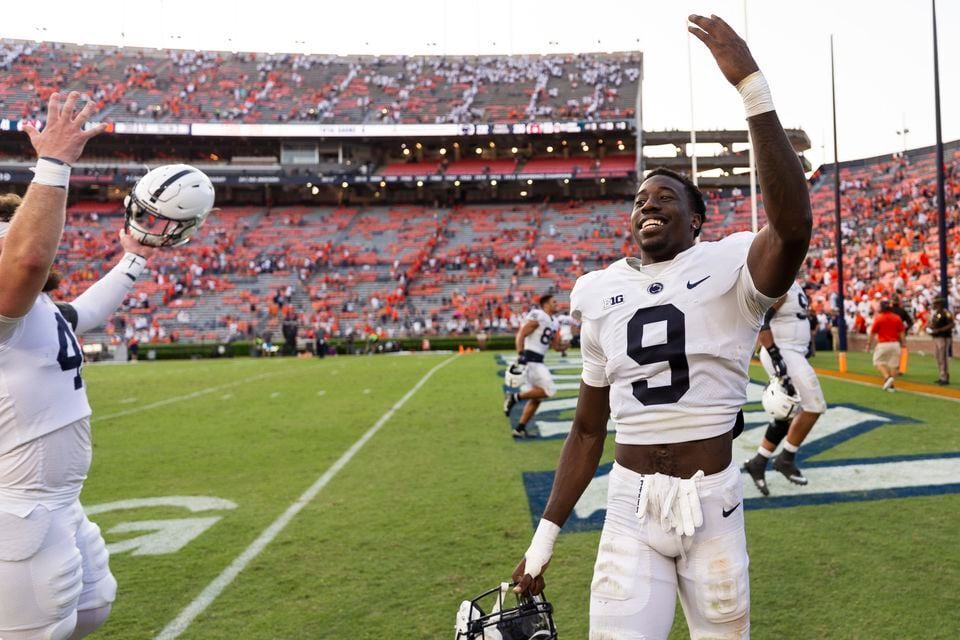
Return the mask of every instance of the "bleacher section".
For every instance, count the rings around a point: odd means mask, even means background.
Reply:
[[[584,272],[603,267],[634,250],[629,231],[630,201],[570,201],[561,203],[468,205],[448,209],[417,206],[354,208],[228,208],[212,216],[193,243],[156,255],[128,304],[103,331],[87,336],[87,340],[106,342],[136,335],[140,340],[218,341],[270,332],[277,336],[282,318],[293,312],[303,327],[323,327],[329,334],[362,336],[374,331],[384,336],[472,332],[483,326],[492,331],[512,332],[538,295],[553,291],[564,305],[575,279]],[[842,170],[843,228],[848,322],[861,329],[881,297],[899,294],[923,326],[936,286],[937,236],[932,153],[914,153],[908,160],[886,157]],[[113,265],[119,254],[120,211],[89,202],[72,206],[57,266],[67,274],[58,296],[70,300]],[[832,180],[828,174],[817,175],[811,187],[815,234],[801,279],[808,285],[814,313],[834,313],[837,274],[833,246]],[[750,228],[750,203],[745,193],[709,197],[704,241]],[[950,266],[953,295],[958,295],[956,277],[960,267],[960,227],[956,205],[960,192],[960,150],[953,150],[948,158],[949,245],[953,250]]]
[[[0,117],[15,119],[42,118],[46,103],[53,90],[79,90],[97,103],[104,121],[193,123],[233,121],[244,123],[296,122],[355,123],[500,123],[570,119],[583,120],[628,119],[634,116],[640,71],[640,53],[597,53],[573,55],[452,57],[424,56],[342,56],[141,49],[3,40],[0,44]]]

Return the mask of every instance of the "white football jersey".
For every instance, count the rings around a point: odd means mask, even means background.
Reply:
[[[534,320],[538,322],[538,328],[524,338],[524,350],[544,355],[552,343],[554,335],[558,332],[558,323],[541,308],[537,308],[530,311],[524,318],[524,324]]]
[[[795,282],[786,295],[785,301],[775,313],[770,321],[770,328],[777,346],[782,349],[788,349],[805,353],[811,340],[811,328],[809,322],[809,300],[800,285]]]
[[[611,417],[616,423],[616,442],[628,444],[658,444],[692,441],[717,436],[729,431],[746,399],[748,368],[764,312],[776,301],[757,291],[745,263],[755,233],[735,233],[717,242],[700,242],[669,261],[643,266],[634,258],[621,259],[605,269],[580,276],[571,294],[571,309],[581,313],[582,381],[593,387],[610,386]]]
[[[83,356],[73,329],[47,295],[41,293],[27,315],[18,322],[5,341],[0,342],[0,455],[21,445],[91,415],[91,411],[81,373]]]

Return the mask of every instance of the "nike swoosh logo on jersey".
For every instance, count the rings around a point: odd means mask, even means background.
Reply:
[[[711,276],[709,275],[702,279],[692,283],[689,280],[686,285],[688,289],[692,289],[696,287],[702,283]]]
[[[739,507],[741,503],[736,503],[738,504],[728,510],[726,509],[722,509],[722,514],[724,518],[728,517]]]

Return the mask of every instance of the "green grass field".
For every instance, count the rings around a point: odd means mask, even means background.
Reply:
[[[451,637],[458,603],[506,579],[529,542],[532,520],[522,473],[553,470],[563,440],[513,442],[501,410],[501,380],[493,353],[458,356],[423,385],[182,632],[181,638],[384,639]],[[96,638],[154,639],[431,369],[452,355],[332,357],[324,360],[230,360],[87,367],[84,372],[94,409],[94,462],[82,499],[88,509],[116,501],[177,496],[208,497],[232,502],[195,512],[172,505],[107,510],[93,516],[111,545],[151,533],[128,523],[179,520],[183,544],[149,544],[111,556],[120,591],[111,618]],[[747,510],[754,639],[855,639],[956,638],[960,633],[960,552],[957,548],[960,494],[936,495]],[[959,403],[824,379],[822,384],[829,403],[847,403],[913,419],[910,423],[874,429],[827,450],[814,460],[960,452]],[[587,637],[589,585],[600,531],[563,534],[546,578],[561,638]],[[927,361],[912,358],[918,381],[928,382]],[[680,609],[671,639],[688,637]],[[613,459],[612,434],[602,462]],[[818,366],[828,366],[830,354],[818,356]]]

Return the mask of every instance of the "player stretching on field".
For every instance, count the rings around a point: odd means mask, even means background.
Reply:
[[[143,246],[124,232],[120,242],[127,253],[111,271],[70,304],[54,303],[46,294],[57,287],[58,277],[51,269],[63,231],[70,165],[78,160],[87,141],[103,130],[101,126],[82,131],[95,109],[91,101],[75,115],[79,93],[71,92],[64,103],[56,92],[49,99],[47,123],[42,132],[26,128],[38,157],[34,178],[21,204],[7,196],[0,219],[0,431],[0,637],[4,640],[74,640],[92,633],[106,620],[116,593],[116,583],[109,569],[107,551],[98,527],[87,519],[78,499],[91,461],[90,409],[81,370],[84,359],[75,335],[101,325],[127,296],[151,249]]]
[[[756,455],[744,464],[744,470],[748,472],[762,495],[769,495],[765,474],[767,462],[786,435],[783,451],[773,460],[773,467],[794,484],[807,485],[807,480],[795,463],[797,450],[822,414],[826,411],[826,405],[818,378],[806,358],[811,336],[808,314],[809,301],[799,284],[794,283],[788,293],[767,312],[759,337],[761,348],[760,359],[769,377],[788,378],[801,398],[801,412],[791,420],[775,420],[771,422]]]
[[[629,226],[641,257],[627,258],[578,279],[571,296],[571,310],[581,312],[582,379],[574,422],[561,454],[552,491],[532,543],[513,574],[518,591],[540,592],[559,529],[594,476],[602,454],[609,415],[616,425],[615,463],[609,478],[607,511],[591,588],[590,638],[666,639],[672,625],[678,590],[692,638],[749,638],[749,586],[740,469],[732,460],[732,438],[746,394],[749,362],[764,313],[791,285],[807,250],[811,231],[810,203],[802,169],[775,112],[767,85],[744,41],[721,18],[692,16],[690,31],[707,45],[727,80],[741,92],[754,145],[769,224],[756,234],[737,232],[717,242],[694,242],[706,219],[703,197],[692,181],[664,169],[651,172],[639,187]]]
[[[533,417],[543,399],[555,395],[556,388],[549,370],[543,362],[545,353],[551,345],[556,349],[559,343],[558,323],[553,317],[556,307],[555,297],[547,293],[539,298],[539,307],[530,311],[527,315],[515,338],[518,355],[518,362],[526,364],[525,383],[519,392],[508,392],[504,402],[504,411],[508,419],[514,406],[521,400],[526,400],[520,420],[513,432],[515,438],[527,437],[526,426]]]

